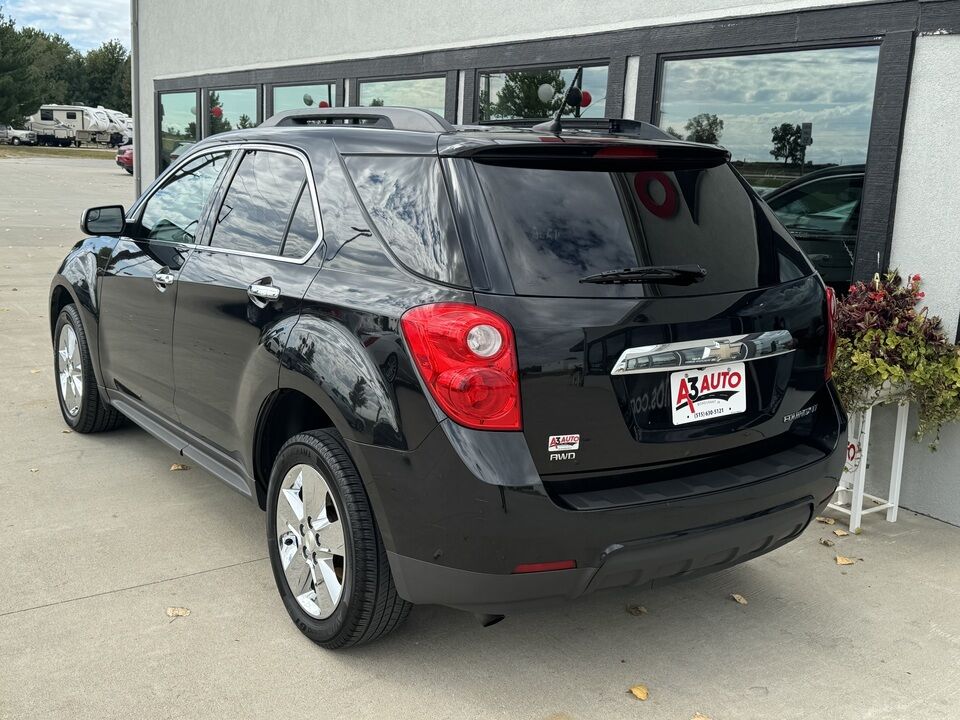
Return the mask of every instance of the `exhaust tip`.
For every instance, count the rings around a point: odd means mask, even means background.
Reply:
[[[492,626],[498,623],[504,619],[504,615],[478,613],[473,614],[484,628]]]

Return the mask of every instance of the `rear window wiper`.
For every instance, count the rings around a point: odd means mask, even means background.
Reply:
[[[602,272],[581,278],[579,283],[610,284],[641,283],[659,283],[685,285],[702,281],[706,276],[708,270],[697,264],[675,265],[646,266],[620,269]]]

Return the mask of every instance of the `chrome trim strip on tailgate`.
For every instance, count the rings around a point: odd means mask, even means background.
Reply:
[[[741,362],[776,356],[794,352],[796,348],[792,334],[787,330],[776,330],[726,337],[668,343],[626,349],[614,365],[610,375],[621,375],[681,370],[688,368],[698,368],[722,363]]]

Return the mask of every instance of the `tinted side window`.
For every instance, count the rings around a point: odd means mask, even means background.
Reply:
[[[300,198],[294,211],[281,252],[282,256],[297,259],[303,258],[312,248],[317,241],[318,235],[316,216],[309,188],[305,183],[301,186]]]
[[[140,219],[141,236],[145,239],[154,239],[193,244],[203,210],[220,175],[228,163],[230,151],[222,151],[196,157],[174,172],[164,186],[148,199]]]
[[[68,111],[66,114],[67,119],[77,119],[77,115],[75,111]]]
[[[41,109],[40,114],[41,121],[54,121],[53,111],[49,109]]]
[[[768,203],[787,228],[796,232],[826,235],[851,235],[856,234],[862,190],[863,177],[858,175],[823,179],[806,183],[769,200]]]
[[[469,280],[451,209],[437,158],[432,157],[370,156],[354,156],[346,159],[347,166],[361,197],[381,236],[400,261],[410,269],[424,276],[455,285],[468,286]]]
[[[300,189],[306,178],[304,166],[297,157],[278,152],[257,150],[245,153],[233,178],[218,215],[218,221],[211,240],[211,246],[270,255],[279,255],[284,234]]]

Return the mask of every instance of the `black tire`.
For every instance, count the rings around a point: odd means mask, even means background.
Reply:
[[[54,359],[54,377],[59,406],[64,420],[69,427],[78,433],[95,433],[114,429],[123,422],[123,416],[116,410],[105,403],[100,395],[93,369],[86,337],[79,313],[74,305],[70,304],[63,309],[58,317],[54,333],[53,355]],[[79,411],[75,414],[71,415],[66,406],[58,374],[58,346],[63,328],[69,324],[76,336],[82,371],[82,390]]]
[[[392,631],[407,617],[412,606],[397,595],[381,537],[359,474],[340,437],[335,431],[318,430],[299,434],[288,440],[280,450],[272,469],[267,498],[267,531],[268,551],[278,591],[291,618],[305,636],[326,649],[338,649],[372,641]],[[282,482],[288,471],[299,464],[307,464],[317,469],[326,480],[343,524],[346,557],[342,580],[342,594],[332,614],[325,619],[318,619],[305,612],[290,589],[281,562],[277,530],[277,509]]]
[[[19,138],[15,137],[11,140],[12,145],[17,146],[21,144],[21,142]]]
[[[133,175],[134,171],[133,168],[124,168],[126,172],[130,175]]]

